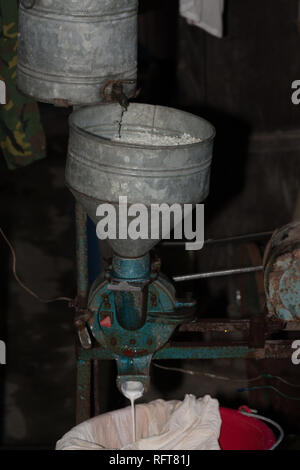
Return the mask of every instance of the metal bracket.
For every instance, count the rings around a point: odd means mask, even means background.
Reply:
[[[126,111],[129,105],[129,99],[137,97],[141,90],[137,90],[132,96],[127,96],[124,91],[124,85],[128,84],[128,85],[136,83],[136,80],[124,80],[109,80],[104,86],[102,90],[102,94],[106,102],[111,103],[118,102],[122,108],[124,108]]]
[[[86,324],[94,314],[86,308],[86,301],[78,296],[73,302],[70,302],[70,307],[75,309],[76,312],[74,322],[75,326],[77,330],[79,339],[82,347],[85,349],[92,349],[92,342],[90,334]]]

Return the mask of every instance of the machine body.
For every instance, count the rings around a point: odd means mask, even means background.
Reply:
[[[149,385],[149,372],[150,364],[153,354],[165,345],[178,325],[191,319],[195,302],[180,302],[176,300],[174,286],[163,275],[150,272],[150,265],[149,254],[139,259],[124,259],[114,256],[112,268],[106,271],[106,281],[96,280],[90,292],[88,307],[93,314],[90,321],[90,327],[95,338],[102,347],[110,351],[117,362],[118,370],[117,384],[120,390],[125,381],[137,381],[142,382],[146,391]],[[118,265],[118,273],[113,269]]]
[[[300,321],[300,222],[294,222],[277,230],[272,237],[267,247],[264,258],[265,270],[265,289],[268,309],[270,314],[277,317],[285,321]]]

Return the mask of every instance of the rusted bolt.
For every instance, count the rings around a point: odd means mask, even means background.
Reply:
[[[159,257],[155,257],[157,258],[152,262],[151,268],[151,272],[154,273],[159,273],[161,269],[161,259]]]
[[[131,345],[135,345],[136,344],[136,340],[132,338],[131,340],[130,338],[130,343]]]
[[[152,294],[150,299],[152,307],[157,307],[157,298],[156,294]]]
[[[111,307],[109,299],[109,296],[106,294],[102,294],[102,298],[104,302],[104,308],[106,308],[110,309]]]
[[[153,341],[150,337],[147,341],[147,343],[150,347],[153,343]]]
[[[117,342],[116,338],[112,337],[110,343],[111,341],[111,345],[114,346],[118,343]]]

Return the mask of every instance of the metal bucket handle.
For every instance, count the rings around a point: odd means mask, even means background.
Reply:
[[[31,9],[35,6],[36,0],[21,0],[21,3],[23,7],[27,9]]]

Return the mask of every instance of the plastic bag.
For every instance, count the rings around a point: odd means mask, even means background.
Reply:
[[[123,450],[220,450],[218,441],[221,427],[221,420],[218,401],[208,395],[198,399],[192,395],[186,395],[184,401],[172,401],[156,400],[149,403],[136,405],[136,442],[132,444],[132,429],[131,408],[127,407],[123,409],[101,415],[87,421],[77,426],[67,433],[56,443],[56,450],[102,450],[106,449]]]

